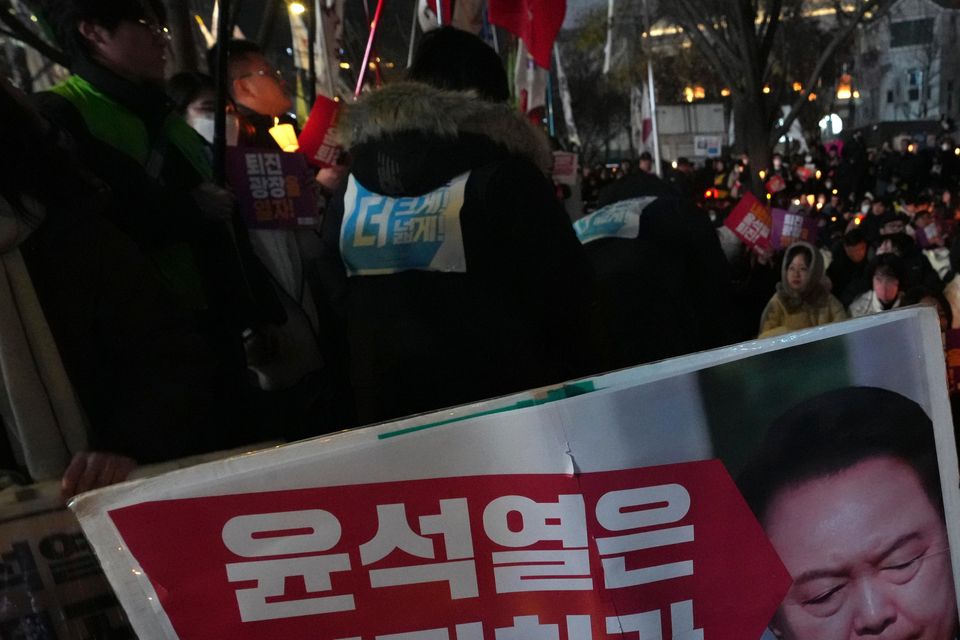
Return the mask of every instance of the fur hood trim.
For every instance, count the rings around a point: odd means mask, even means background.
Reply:
[[[358,102],[347,107],[342,115],[338,128],[340,141],[346,149],[395,133],[406,131],[418,131],[442,137],[453,137],[459,134],[477,134],[486,136],[512,153],[530,160],[546,173],[550,171],[553,159],[546,135],[508,105],[489,102],[479,98],[472,92],[445,91],[422,83],[410,82],[396,82],[370,93]]]

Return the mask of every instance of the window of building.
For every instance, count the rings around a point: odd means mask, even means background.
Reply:
[[[912,102],[916,102],[920,100],[921,93],[923,86],[923,71],[921,70],[914,69],[907,72],[908,84],[908,100]]]
[[[928,44],[933,41],[934,31],[934,18],[925,18],[922,19],[894,22],[890,24],[891,42],[892,48],[922,45]]]
[[[887,93],[886,98],[886,102],[891,105],[894,101],[894,94],[893,90],[888,90]]]

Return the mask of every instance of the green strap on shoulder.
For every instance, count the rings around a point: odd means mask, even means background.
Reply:
[[[147,130],[139,117],[101,92],[80,76],[72,75],[65,81],[52,88],[52,92],[66,99],[77,108],[90,132],[93,136],[135,160],[142,166],[146,166],[151,154],[151,144]],[[204,180],[212,180],[212,168],[201,137],[178,114],[170,114],[163,125],[167,140],[175,146]]]

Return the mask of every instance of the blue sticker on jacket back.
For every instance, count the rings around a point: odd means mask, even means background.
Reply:
[[[467,272],[460,221],[469,172],[457,177],[438,189],[420,196],[408,197],[390,197],[369,191],[350,174],[344,200],[344,214],[340,236],[340,250],[348,275],[383,275],[413,270],[459,273]]]
[[[579,220],[574,223],[574,229],[581,243],[585,244],[598,239],[616,237],[620,238],[633,239],[637,238],[639,234],[639,219],[645,208],[655,201],[657,197],[646,196],[617,202],[606,206]]]

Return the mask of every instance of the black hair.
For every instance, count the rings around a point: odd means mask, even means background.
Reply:
[[[814,259],[814,256],[809,247],[797,244],[794,244],[787,248],[784,254],[784,263],[788,266],[797,255],[803,255],[805,259],[807,267],[812,267]]]
[[[874,260],[869,269],[869,277],[872,279],[876,274],[891,276],[895,277],[898,281],[903,282],[905,269],[902,258],[896,254],[890,253],[878,255]]]
[[[931,420],[917,403],[895,392],[875,387],[846,387],[827,392],[800,402],[774,421],[752,463],[738,476],[737,485],[756,516],[762,523],[770,506],[780,492],[818,478],[834,475],[871,458],[892,457],[909,465],[917,474],[925,492],[934,508],[943,513],[942,496],[937,465],[936,444]]]
[[[55,40],[67,56],[72,61],[89,54],[89,46],[87,41],[79,32],[79,24],[84,21],[95,23],[111,31],[115,30],[122,21],[135,21],[154,17],[162,23],[166,23],[166,9],[162,0],[41,0],[40,13],[45,23],[51,28]]]
[[[510,96],[508,81],[501,59],[496,52],[479,37],[467,32],[447,26],[429,32],[423,36],[414,54],[412,63],[407,73],[407,78],[443,89],[458,91],[474,90],[482,98],[496,102],[506,102]]]
[[[215,89],[213,79],[208,75],[197,72],[184,71],[172,76],[167,83],[167,92],[177,110],[181,115],[185,114],[187,107],[199,96],[202,91]]]
[[[227,57],[228,78],[235,79],[235,68],[237,64],[246,60],[249,55],[263,55],[263,50],[255,41],[236,39],[231,39],[226,43]],[[220,43],[207,50],[207,63],[210,76],[216,77],[216,64]]]
[[[859,227],[855,227],[846,232],[846,233],[843,237],[843,242],[845,246],[851,247],[866,242],[866,233]]]

